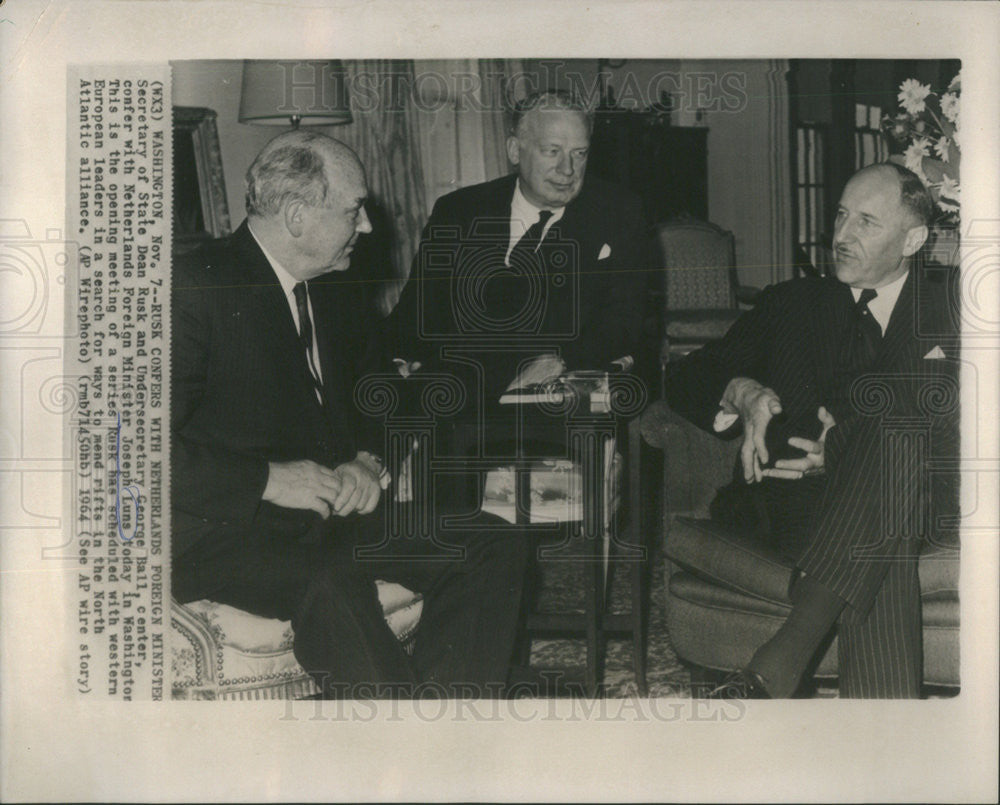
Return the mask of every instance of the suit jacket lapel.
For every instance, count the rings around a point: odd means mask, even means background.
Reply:
[[[914,305],[916,301],[914,290],[914,270],[911,270],[899,294],[884,335],[881,348],[875,365],[876,369],[895,368],[905,356],[914,349],[919,349],[919,344],[914,331]]]
[[[473,209],[471,204],[468,213],[473,217],[469,218],[467,236],[473,236],[475,240],[485,243],[495,240],[497,248],[506,249],[511,234],[511,204],[516,183],[516,175],[510,175],[497,182],[497,190],[484,197],[482,206]]]
[[[813,356],[818,378],[832,378],[838,375],[843,361],[843,351],[850,345],[844,342],[850,335],[848,329],[853,311],[853,299],[850,288],[832,277],[821,280],[826,286],[818,296],[818,303],[815,307],[815,313],[811,318],[813,330],[811,342],[813,350]]]
[[[248,291],[255,305],[261,310],[260,320],[264,339],[272,342],[280,355],[288,355],[285,365],[292,367],[292,374],[297,381],[296,386],[319,407],[313,388],[311,375],[286,296],[272,268],[244,222],[235,235],[239,252],[245,264],[249,278]]]

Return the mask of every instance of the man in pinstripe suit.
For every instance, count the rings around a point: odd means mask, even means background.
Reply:
[[[928,456],[957,456],[957,363],[956,327],[946,284],[931,282],[913,263],[926,238],[933,203],[917,175],[891,163],[864,168],[847,183],[839,204],[834,235],[836,278],[792,280],[769,288],[721,341],[703,348],[672,367],[667,394],[669,405],[702,427],[723,433],[742,425],[743,440],[736,482],[721,491],[712,508],[713,518],[749,531],[794,562],[791,614],[774,637],[758,649],[750,663],[717,692],[722,696],[790,697],[830,629],[838,623],[842,695],[862,697],[918,697],[922,670],[921,621],[917,560],[926,532],[930,505],[955,509],[954,490],[928,478]],[[900,438],[896,423],[916,423],[920,438]]]

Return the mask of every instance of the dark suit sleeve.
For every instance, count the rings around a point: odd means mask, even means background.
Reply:
[[[667,366],[666,397],[671,408],[703,429],[712,432],[714,419],[719,409],[719,403],[729,382],[736,377],[748,377],[765,384],[771,323],[779,318],[781,303],[777,290],[772,287],[762,291],[754,307],[743,313],[721,340],[713,342]]]
[[[199,286],[182,267],[174,273],[171,321],[172,368],[171,417],[172,449],[171,463],[173,506],[208,521],[251,521],[257,512],[268,477],[267,461],[262,457],[238,452],[214,443],[195,425],[198,409],[207,391],[209,367],[209,351],[212,347],[211,308],[213,294]]]
[[[609,219],[598,223],[608,230],[607,243],[612,253],[607,259],[599,260],[595,254],[582,262],[582,270],[590,275],[581,277],[581,287],[588,289],[583,300],[584,312],[580,336],[565,346],[563,355],[569,369],[603,369],[613,361],[626,355],[638,357],[647,290],[655,265],[652,236],[645,213],[638,198],[631,195],[622,195],[609,199]]]

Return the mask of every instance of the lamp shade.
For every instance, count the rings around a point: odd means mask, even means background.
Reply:
[[[280,126],[317,125],[338,125],[352,122],[348,96],[345,70],[341,61],[271,60],[244,60],[239,122],[251,124]]]

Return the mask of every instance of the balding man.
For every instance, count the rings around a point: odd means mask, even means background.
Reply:
[[[172,298],[172,587],[181,603],[204,598],[293,623],[295,656],[330,696],[370,696],[393,690],[406,696],[420,682],[479,685],[482,695],[496,694],[505,679],[516,627],[525,553],[517,538],[470,534],[463,560],[391,561],[392,543],[380,551],[380,561],[355,561],[353,546],[382,540],[382,492],[389,480],[381,461],[383,435],[360,422],[353,405],[354,384],[367,368],[370,329],[359,278],[347,270],[357,237],[372,230],[364,207],[367,193],[364,168],[350,148],[321,134],[299,131],[279,135],[262,150],[246,173],[247,219],[232,236],[210,243],[176,262]],[[413,659],[408,658],[383,620],[374,578],[396,581],[425,596],[424,613]]]
[[[758,649],[745,669],[716,693],[723,696],[790,697],[831,628],[838,623],[841,696],[894,698],[919,696],[922,676],[921,602],[916,563],[931,521],[958,512],[954,485],[929,470],[931,458],[957,458],[957,367],[956,296],[946,281],[933,281],[914,259],[926,240],[933,201],[915,173],[887,162],[860,170],[846,185],[838,207],[834,235],[835,277],[791,280],[764,290],[756,306],[736,322],[726,337],[671,366],[666,397],[673,408],[705,429],[724,432],[742,427],[743,444],[735,482],[721,491],[712,507],[713,521],[761,540],[795,566],[791,614],[774,638]],[[679,527],[699,529],[704,540],[716,539],[718,531],[688,522]],[[711,574],[719,570],[700,565],[696,570]]]

